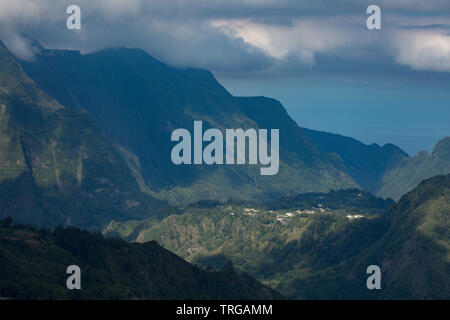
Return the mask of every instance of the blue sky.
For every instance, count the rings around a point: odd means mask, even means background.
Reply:
[[[111,47],[130,47],[143,49],[156,58],[168,64],[179,67],[195,67],[209,69],[235,95],[264,95],[279,99],[299,125],[352,136],[366,143],[395,143],[411,154],[423,149],[430,151],[437,139],[450,135],[450,0],[342,0],[338,1],[298,0],[93,0],[0,0],[0,37],[12,52],[22,59],[33,59],[33,52],[23,34],[35,39],[48,48],[74,49],[88,53]],[[73,4],[80,5],[82,16],[82,30],[75,31],[66,29],[66,7]],[[366,29],[367,7],[375,3],[381,7],[381,30]]]

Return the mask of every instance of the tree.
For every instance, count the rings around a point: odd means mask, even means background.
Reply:
[[[10,228],[12,226],[13,222],[12,218],[8,216],[9,217],[3,218],[5,219],[0,220],[0,226],[4,227],[5,228]]]

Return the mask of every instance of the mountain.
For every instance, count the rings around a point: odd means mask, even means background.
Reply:
[[[100,228],[112,219],[142,218],[151,216],[163,203],[140,191],[138,184],[124,161],[87,113],[64,107],[37,87],[35,83],[25,74],[20,64],[0,41],[0,217],[12,216],[17,222],[24,222],[41,226],[74,224],[79,226]]]
[[[377,194],[381,196],[389,196],[398,199],[402,195],[416,186],[423,180],[439,174],[446,174],[450,173],[450,137],[446,137],[438,142],[430,155],[426,150],[419,153],[414,157],[410,158],[405,158],[385,172],[382,177],[381,182],[382,186]]]
[[[123,222],[111,222],[104,231],[105,236],[120,236],[130,241],[144,242],[155,240],[165,247],[191,262],[220,269],[228,261],[232,261],[237,268],[251,274],[264,283],[275,288],[280,287],[284,295],[295,298],[296,294],[285,283],[319,268],[323,268],[342,259],[356,255],[370,243],[370,239],[379,238],[386,228],[376,217],[385,214],[392,201],[387,201],[357,190],[347,190],[325,194],[308,194],[273,202],[265,206],[239,202],[193,204],[187,208],[158,222],[148,220]],[[347,216],[356,217],[360,214],[364,217],[351,219]],[[359,230],[360,226],[367,226],[363,230]],[[339,197],[339,202],[334,201]]]
[[[357,298],[372,299],[450,299],[449,281],[450,277],[450,227],[449,223],[450,193],[450,175],[433,177],[420,183],[417,188],[403,196],[399,202],[373,224],[361,225],[352,233],[339,239],[338,243],[351,244],[354,240],[364,244],[356,254],[339,258],[334,263],[326,265],[313,264],[303,273],[291,271],[300,276],[296,279],[286,277],[284,283],[277,287],[282,292],[289,292],[297,298],[338,298],[353,299]],[[381,290],[367,290],[365,281],[368,277],[365,269],[370,265],[378,265],[381,269],[382,275]],[[329,248],[323,254],[331,254],[338,249],[335,244],[330,243]],[[375,237],[373,229],[379,229]]]
[[[410,158],[405,152],[393,144],[387,144],[381,147],[376,144],[367,145],[353,138],[340,135],[303,128],[303,131],[306,135],[318,149],[325,153],[338,155],[343,161],[348,172],[352,177],[364,190],[375,193],[382,189],[384,184],[383,177],[387,170],[398,165],[401,161]],[[388,193],[383,195],[387,197],[392,197],[392,194]]]
[[[339,203],[332,202],[336,193],[304,195],[280,201],[266,207],[243,203],[207,204],[192,206],[159,222],[149,221],[113,222],[104,230],[105,234],[118,235],[142,242],[156,240],[169,249],[197,264],[219,268],[230,260],[238,268],[247,272],[260,281],[292,299],[450,299],[450,231],[449,219],[450,197],[450,175],[433,177],[420,183],[418,187],[405,195],[395,204],[354,190],[339,191]],[[368,290],[366,286],[367,275],[366,270],[369,265],[379,265],[382,273],[381,290]]]
[[[142,190],[176,205],[183,205],[203,199],[226,199],[262,200],[311,191],[326,192],[331,189],[349,188],[358,186],[347,173],[340,160],[320,152],[289,117],[283,107],[275,100],[263,98],[235,98],[223,88],[209,71],[194,69],[181,69],[168,66],[156,60],[142,50],[130,49],[110,49],[90,54],[83,55],[76,51],[58,50],[46,50],[41,48],[34,61],[21,61],[25,71],[41,88],[63,105],[76,110],[83,110],[90,114],[131,168]],[[171,132],[177,128],[185,128],[192,132],[194,120],[202,120],[204,129],[211,128],[225,129],[248,128],[280,129],[280,169],[278,174],[273,176],[260,176],[259,166],[241,165],[173,165],[170,156],[174,143],[170,141]]]
[[[372,249],[369,255],[369,260],[379,262],[385,275],[385,296],[390,298],[399,297],[411,297],[421,299],[450,299],[450,215],[450,175],[439,175],[422,182],[412,191],[403,196],[396,206],[391,209],[387,218],[391,220],[391,225],[384,236]]]
[[[0,220],[0,293],[0,297],[8,299],[253,299],[270,299],[283,298],[277,292],[260,284],[247,274],[239,274],[234,271],[233,267],[229,264],[219,271],[206,271],[196,267],[163,248],[154,241],[143,244],[134,243],[130,244],[120,239],[104,239],[100,234],[95,234],[72,227],[64,228],[59,227],[52,232],[19,225],[12,225],[9,219]],[[76,264],[81,270],[81,290],[67,290],[65,281],[69,276],[66,272],[67,266]]]
[[[385,199],[377,197],[370,193],[356,189],[349,189],[345,190],[331,191],[328,193],[306,193],[291,197],[284,197],[270,202],[265,205],[266,207],[274,210],[281,209],[288,209],[312,207],[321,207],[328,208],[332,210],[342,210],[354,213],[369,215],[384,212],[395,203],[391,198]]]
[[[35,60],[18,62],[0,43],[0,217],[12,216],[16,222],[42,226],[67,225],[98,229],[106,226],[103,233],[147,243],[131,244],[71,228],[57,228],[54,232],[13,225],[5,219],[0,228],[0,256],[2,295],[18,298],[37,298],[43,287],[48,288],[48,297],[78,297],[61,289],[65,274],[64,266],[76,262],[88,268],[87,289],[80,298],[176,298],[180,297],[205,298],[268,298],[277,295],[245,275],[237,275],[227,261],[290,298],[304,299],[405,298],[449,298],[449,236],[448,232],[449,176],[438,176],[422,182],[393,206],[392,200],[379,198],[356,188],[363,187],[379,195],[399,197],[429,176],[449,171],[449,137],[437,144],[432,154],[422,153],[412,158],[395,146],[364,145],[356,139],[300,128],[277,100],[263,97],[234,97],[225,90],[207,70],[172,68],[156,60],[143,51],[132,49],[110,49],[87,55],[75,51],[39,49]],[[280,171],[276,176],[260,176],[259,167],[246,165],[232,166],[202,165],[180,166],[172,164],[170,134],[176,128],[192,129],[194,120],[202,120],[205,128],[251,128],[280,129]],[[366,267],[373,264],[381,266],[383,274],[383,291],[369,291],[366,287]],[[153,240],[192,262],[222,271],[202,271],[159,247]],[[156,275],[156,283],[140,278],[142,268],[145,275]],[[180,207],[166,207],[162,199]]]
[[[423,151],[412,157],[396,146],[389,143],[381,147],[376,144],[367,145],[353,138],[331,133],[302,128],[303,132],[318,149],[324,153],[337,156],[343,162],[345,169],[360,187],[381,197],[388,197],[398,200],[401,196],[415,188],[421,181],[437,175],[450,173],[450,137],[446,137],[437,143],[431,155]]]

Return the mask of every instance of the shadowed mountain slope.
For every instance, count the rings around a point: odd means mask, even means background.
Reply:
[[[0,293],[0,297],[16,299],[274,299],[283,297],[273,290],[262,285],[247,274],[237,274],[229,264],[220,271],[206,271],[196,267],[163,248],[154,241],[143,244],[134,243],[130,244],[120,239],[105,239],[100,235],[73,228],[58,228],[52,232],[21,226],[11,226],[11,222],[6,219],[0,221]],[[81,290],[67,290],[66,285],[67,275],[66,268],[70,265],[78,265],[81,270]]]
[[[376,144],[367,145],[355,139],[336,134],[312,130],[304,128],[303,131],[319,150],[326,153],[338,155],[343,161],[348,172],[361,187],[370,192],[376,193],[383,187],[383,183],[382,179],[384,174],[388,169],[393,167],[403,160],[409,157],[404,151],[392,144],[387,144],[381,147]]]
[[[224,200],[229,198],[259,200],[310,191],[325,191],[356,186],[352,178],[342,170],[342,165],[319,151],[288,116],[280,104],[269,99],[237,99],[227,92],[208,71],[195,69],[178,69],[170,67],[156,60],[142,50],[128,49],[110,49],[84,56],[75,51],[51,50],[42,49],[34,61],[22,63],[27,73],[38,85],[61,103],[74,109],[85,110],[93,117],[133,170],[143,190],[176,204],[184,204],[204,199],[215,199]],[[274,176],[260,176],[259,166],[205,165],[174,165],[170,159],[171,149],[176,144],[170,141],[171,132],[177,128],[185,128],[193,132],[193,120],[202,120],[204,129],[213,127],[221,130],[250,127],[281,130],[280,144],[281,162],[279,173]],[[262,113],[267,113],[275,102],[277,114],[272,113],[272,121],[263,121],[253,113],[246,111],[244,105],[257,103]],[[274,120],[287,118],[288,122]]]
[[[382,178],[382,186],[377,195],[384,196],[389,196],[398,199],[405,193],[414,188],[423,180],[441,174],[446,174],[450,173],[450,137],[446,137],[438,142],[434,148],[431,154],[425,151],[420,152],[414,157],[402,159],[398,164],[385,172]]]
[[[25,75],[21,66],[0,41],[0,217],[12,216],[16,221],[39,225],[72,224],[88,227],[101,227],[112,219],[125,219],[151,216],[162,203],[141,191],[125,162],[108,141],[87,113],[64,107],[37,87],[33,81]]]
[[[317,266],[294,280],[289,280],[277,287],[282,292],[289,293],[298,298],[339,298],[352,299],[356,298],[379,299],[450,299],[450,219],[450,175],[440,175],[421,182],[417,188],[403,196],[399,202],[385,215],[373,222],[358,225],[353,234],[359,234],[358,242],[366,242],[357,255],[339,260],[335,264],[321,267]],[[382,273],[381,290],[368,290],[366,286],[366,268],[370,265],[379,265]],[[350,235],[340,239],[338,243],[348,240],[356,239]],[[336,251],[335,245],[330,245],[330,254]],[[375,229],[379,229],[378,236],[373,238]]]

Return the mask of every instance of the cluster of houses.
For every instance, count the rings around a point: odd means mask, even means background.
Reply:
[[[325,212],[325,209],[321,208],[311,208],[313,209],[299,210],[294,211],[300,215],[309,215],[314,214],[318,212]]]
[[[365,216],[358,214],[354,214],[356,215],[347,215],[347,218],[350,220],[359,219],[364,217]]]
[[[245,215],[252,216],[256,216],[259,211],[257,209],[251,208],[244,208],[243,213]],[[230,216],[235,216],[235,212],[229,212]]]
[[[253,208],[246,208],[245,207],[244,212],[245,215],[254,216],[258,213],[258,210]]]
[[[304,209],[302,210],[298,209],[293,212],[287,212],[283,214],[278,214],[276,217],[276,221],[281,222],[279,223],[285,224],[295,215],[310,215],[321,212],[325,212],[327,210],[323,208],[321,204],[320,205],[319,203],[317,208],[313,207],[312,209]],[[252,208],[244,208],[243,210],[243,214],[246,215],[251,216],[255,216],[258,214],[259,210]],[[356,214],[352,215],[346,215],[349,220],[359,219],[364,217],[363,215],[359,214]],[[233,216],[236,214],[232,211],[229,215]],[[273,210],[269,210],[270,214],[271,213],[275,212]]]
[[[298,209],[294,211],[296,213],[288,212],[284,214],[277,215],[277,216],[276,220],[283,224],[284,224],[292,218],[295,214],[300,215],[311,215],[320,212],[324,212],[326,211],[322,206],[320,203],[318,206],[318,208],[306,209],[302,210]]]
[[[283,224],[286,224],[288,220],[289,221],[293,216],[293,213],[289,212],[288,213],[280,215],[277,215],[276,220]]]

